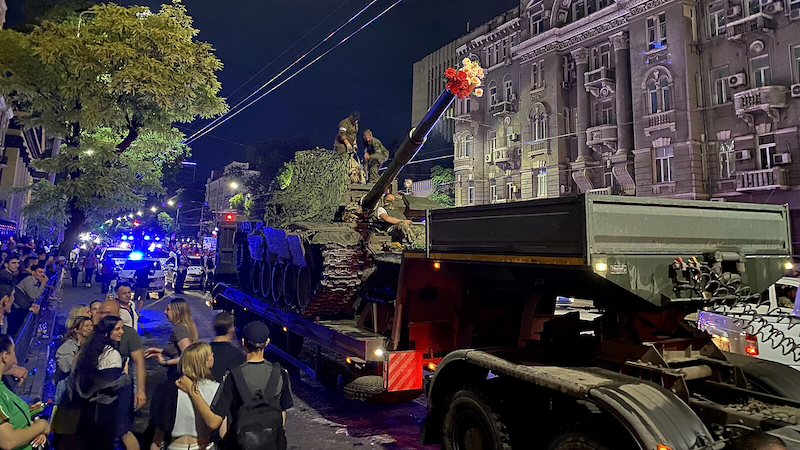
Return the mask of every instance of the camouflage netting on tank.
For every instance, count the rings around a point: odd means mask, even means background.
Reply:
[[[275,192],[270,200],[266,202],[264,221],[266,225],[278,228],[286,228],[290,223],[303,221],[324,222],[331,222],[346,190],[349,157],[323,149],[296,152],[295,156],[291,181],[286,189]]]

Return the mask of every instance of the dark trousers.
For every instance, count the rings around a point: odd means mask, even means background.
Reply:
[[[80,274],[80,269],[76,267],[77,268],[72,268],[71,267],[70,272],[72,283],[72,288],[77,287],[79,274]]]
[[[84,270],[85,270],[84,275],[84,283],[91,283],[92,279],[92,276],[94,272],[95,268],[85,267]]]
[[[212,272],[208,272],[205,275],[203,291],[211,291],[214,285],[214,273]]]
[[[183,293],[183,289],[187,273],[186,271],[181,271],[177,273],[174,292],[177,293]]]

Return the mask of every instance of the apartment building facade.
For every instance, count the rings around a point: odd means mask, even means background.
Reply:
[[[567,3],[550,0],[523,0],[520,5],[457,41],[457,59],[468,57],[480,60],[487,69],[485,97],[458,101],[455,106],[454,162],[457,206],[590,193],[787,204],[799,212],[800,156],[798,129],[800,122],[800,0],[626,0],[573,0]]]

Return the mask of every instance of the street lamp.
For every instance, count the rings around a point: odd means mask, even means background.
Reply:
[[[157,212],[157,208],[156,206],[152,206],[150,209],[153,213]]]
[[[233,189],[238,189],[239,187],[239,186],[238,182],[234,181],[230,183],[230,187]]]
[[[174,206],[175,204],[174,200],[168,200],[167,203],[170,206]]]

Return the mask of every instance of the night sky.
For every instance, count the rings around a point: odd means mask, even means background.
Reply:
[[[285,139],[307,136],[320,145],[330,149],[336,133],[338,122],[354,110],[362,111],[361,130],[369,128],[385,143],[402,138],[411,127],[412,65],[426,55],[466,33],[467,21],[474,28],[518,5],[518,0],[405,0],[384,16],[302,73],[208,135],[192,144],[193,157],[198,163],[197,179],[206,179],[211,169],[220,168],[233,160],[245,161],[245,145],[270,138]],[[222,95],[232,107],[367,4],[369,0],[185,0],[188,10],[200,32],[199,39],[212,43],[225,67],[218,75],[222,83]],[[311,56],[317,55],[392,4],[394,0],[380,0],[342,32]],[[9,0],[9,25],[18,20],[20,0]],[[246,85],[239,87],[298,40],[301,41]],[[125,5],[148,5],[155,11],[163,1],[140,1],[121,1]],[[427,157],[450,154],[452,149],[423,149]],[[196,130],[208,121],[199,121],[187,126]],[[300,39],[319,23],[323,22],[304,39]]]

